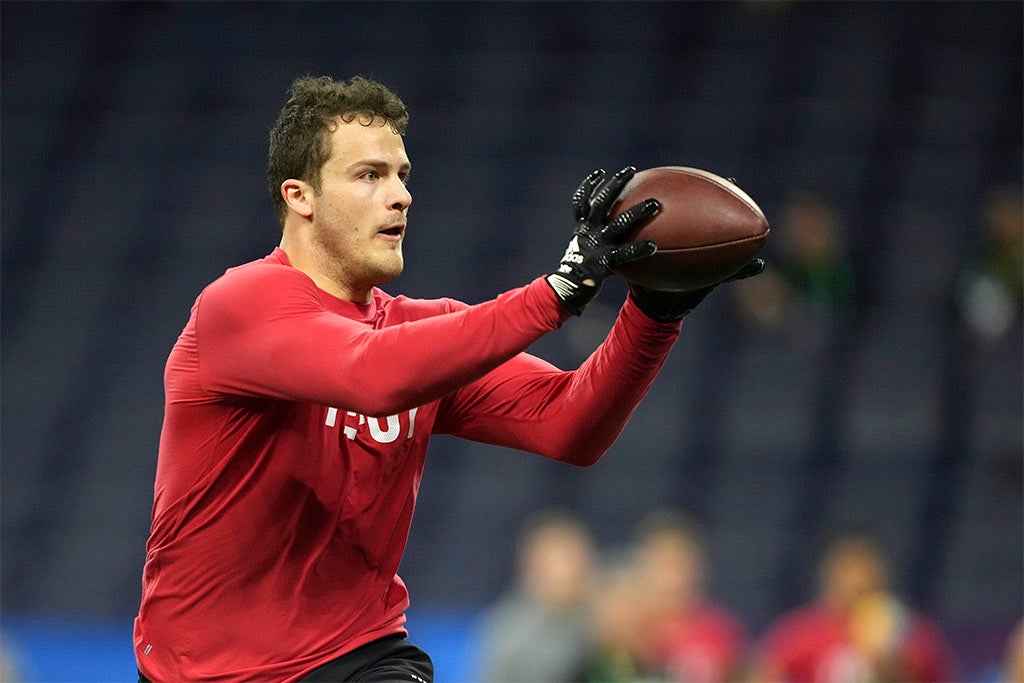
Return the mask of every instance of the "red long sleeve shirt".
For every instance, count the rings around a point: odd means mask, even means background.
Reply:
[[[445,433],[523,450],[579,465],[592,464],[610,446],[649,387],[678,334],[678,325],[657,325],[627,301],[605,342],[576,370],[568,373],[522,351],[544,334],[559,327],[568,316],[542,278],[474,307],[452,300],[413,300],[374,289],[371,302],[362,306],[326,294],[276,250],[266,258],[228,271],[199,294],[186,326],[170,353],[165,372],[166,406],[158,459],[152,522],[143,577],[143,597],[133,636],[139,668],[151,680],[295,680],[322,664],[380,637],[402,632],[409,595],[396,572],[406,543],[430,434]]]

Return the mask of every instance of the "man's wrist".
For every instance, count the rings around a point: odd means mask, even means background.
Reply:
[[[597,291],[597,287],[589,287],[561,273],[556,272],[548,275],[545,280],[554,292],[557,299],[568,311],[577,316],[581,315],[585,307],[593,298]]]
[[[649,290],[635,286],[630,286],[629,296],[637,306],[646,316],[659,323],[675,323],[681,321],[703,298],[703,292],[661,292]]]

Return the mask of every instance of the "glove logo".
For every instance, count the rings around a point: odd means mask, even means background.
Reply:
[[[568,273],[572,272],[572,264],[581,264],[585,258],[581,252],[577,236],[573,236],[561,260],[561,264],[558,270],[559,272]]]

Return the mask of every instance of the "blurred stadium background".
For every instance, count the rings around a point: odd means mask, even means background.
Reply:
[[[138,603],[162,405],[162,365],[198,291],[227,267],[265,255],[279,238],[264,180],[266,136],[292,78],[302,73],[373,76],[391,85],[411,108],[408,150],[416,168],[405,274],[386,290],[482,301],[548,270],[565,247],[569,192],[592,167],[690,165],[737,177],[773,220],[794,190],[825,196],[845,223],[858,292],[853,322],[780,333],[749,324],[731,296],[717,292],[686,325],[677,350],[620,441],[597,467],[580,471],[530,456],[448,439],[434,441],[402,574],[412,591],[412,636],[436,656],[440,681],[466,680],[477,612],[497,597],[512,575],[513,535],[527,515],[550,504],[577,509],[609,548],[626,542],[635,522],[654,507],[679,505],[706,518],[713,557],[713,593],[758,632],[773,616],[810,595],[817,539],[838,523],[874,524],[892,549],[899,588],[947,628],[966,679],[985,676],[1022,611],[1022,346],[1019,300],[1002,335],[978,336],[964,323],[955,292],[979,239],[986,196],[1004,184],[1019,192],[1022,172],[1022,3],[129,3],[2,3],[2,623],[4,657],[28,680],[132,680],[131,623]],[[561,366],[574,366],[602,336],[624,291],[612,283],[593,312],[539,343],[534,351]],[[785,226],[777,222],[768,256],[780,259]]]

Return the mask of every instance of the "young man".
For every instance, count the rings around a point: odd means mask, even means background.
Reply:
[[[411,165],[402,138],[408,118],[404,104],[383,85],[359,78],[340,83],[326,77],[298,79],[270,135],[268,177],[283,232],[280,246],[264,259],[229,270],[200,294],[167,362],[165,415],[158,460],[152,523],[134,643],[141,678],[153,680],[303,680],[430,681],[434,670],[427,655],[404,640],[408,592],[396,572],[405,545],[430,434],[444,433],[533,452],[576,465],[591,465],[609,447],[646,391],[678,335],[681,318],[707,293],[633,292],[605,342],[576,371],[564,372],[523,352],[531,343],[583,310],[614,266],[653,254],[653,243],[619,244],[623,235],[658,212],[657,201],[645,201],[608,223],[607,214],[634,171],[629,167],[605,182],[602,172],[590,174],[572,197],[576,223],[573,239],[556,271],[474,307],[447,299],[426,301],[391,296],[376,288],[401,274],[410,195],[406,185]]]
[[[916,683],[940,683],[958,680],[947,638],[937,623],[906,605],[891,585],[888,555],[873,535],[860,531],[839,533],[828,545],[819,561],[820,586],[817,598],[781,616],[772,623],[756,649],[751,680],[770,682],[835,683],[849,681],[904,681]]]

